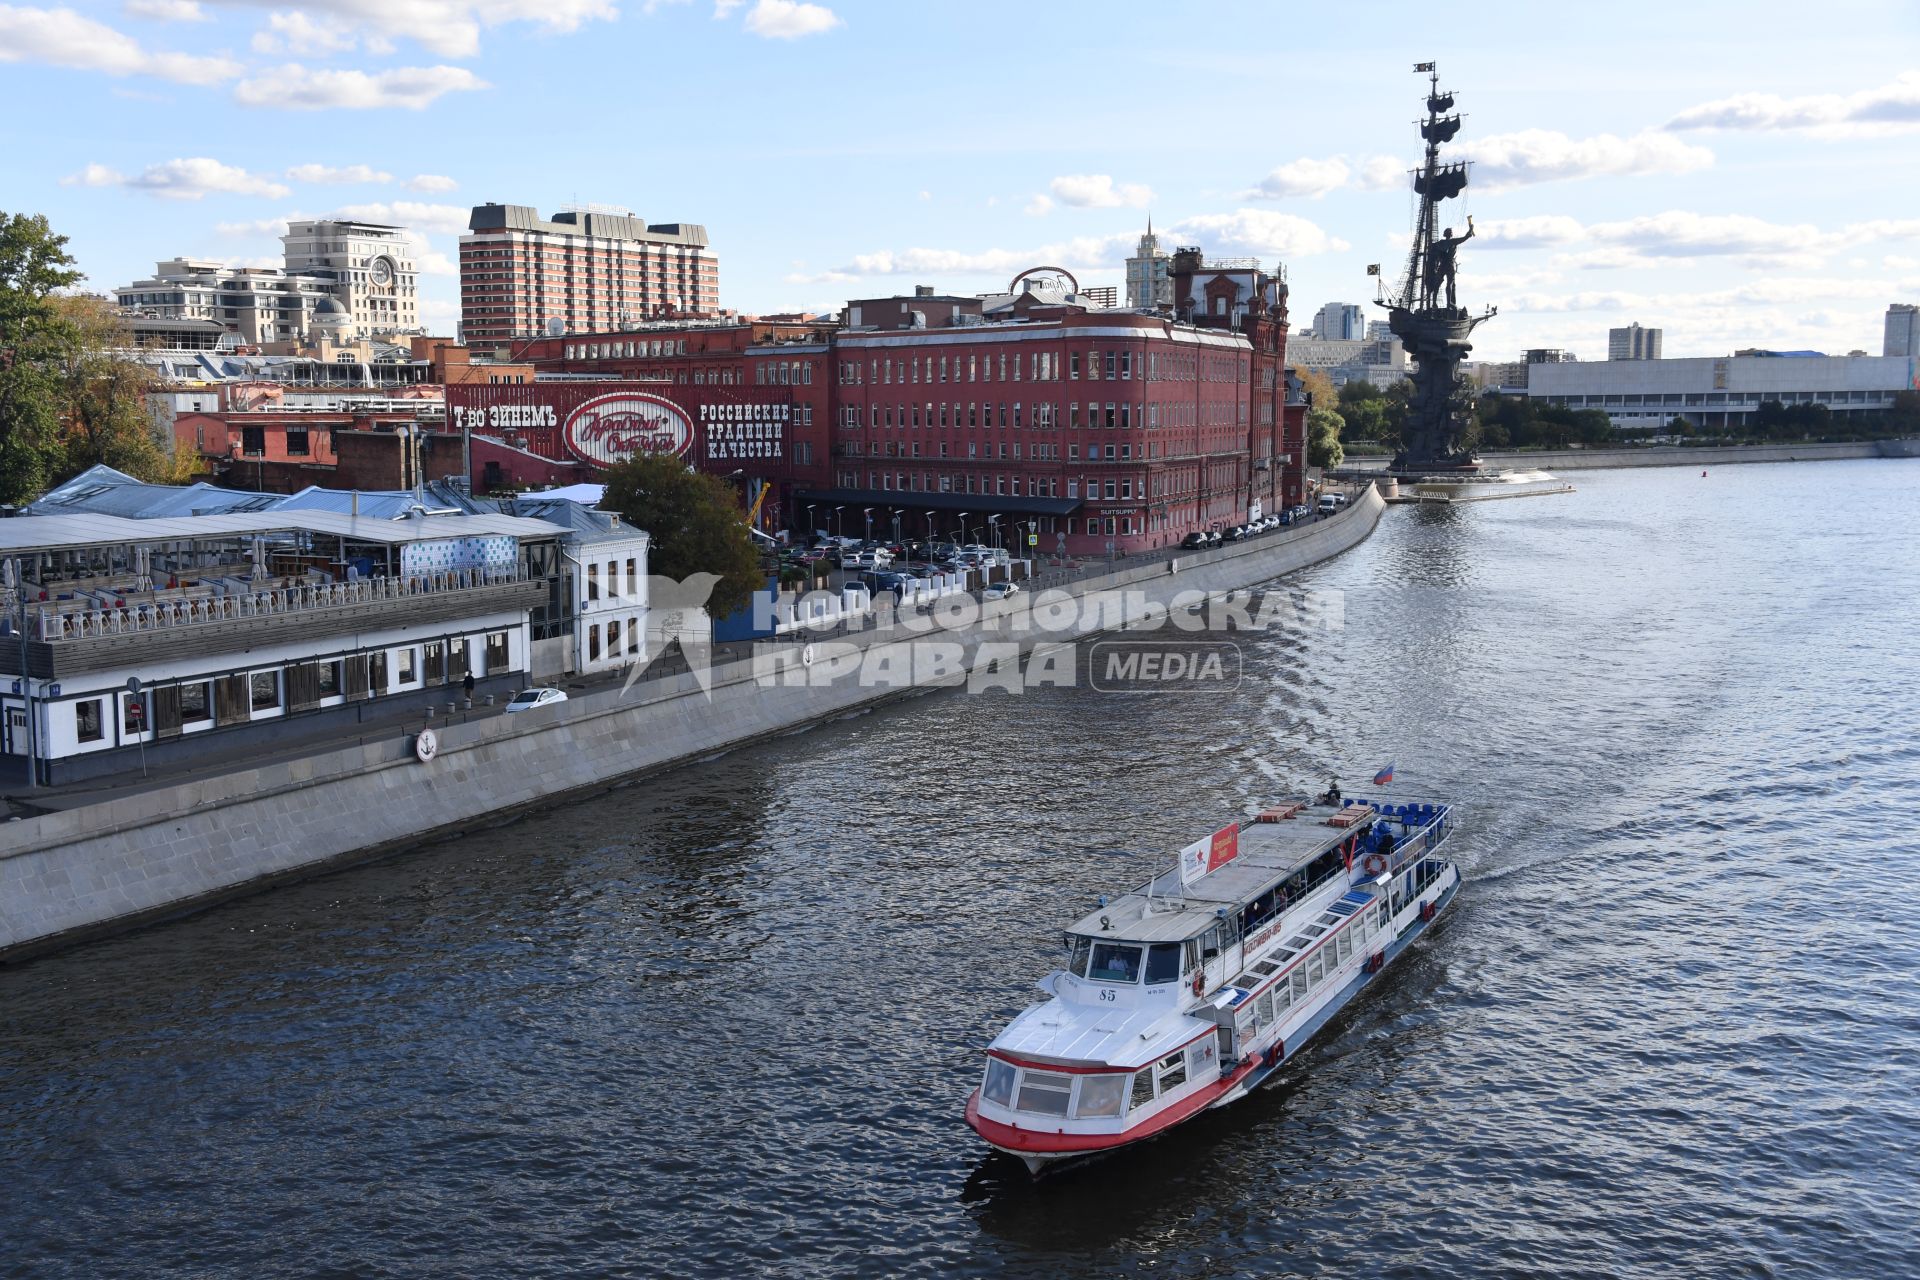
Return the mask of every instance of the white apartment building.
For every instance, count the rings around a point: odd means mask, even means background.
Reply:
[[[419,332],[417,268],[409,252],[410,242],[404,227],[350,220],[314,220],[289,223],[288,232],[282,236],[286,274],[332,281],[331,295],[346,308],[351,320],[346,336],[356,338]]]
[[[1135,255],[1126,259],[1125,305],[1132,309],[1151,310],[1172,307],[1172,287],[1170,273],[1170,255],[1160,250],[1149,220],[1147,231],[1139,240]]]
[[[276,268],[229,267],[216,261],[181,257],[157,262],[153,277],[112,290],[118,307],[168,320],[211,320],[224,326],[244,343],[254,345],[302,338],[308,333],[319,301],[332,295],[332,282],[321,278],[291,275]]]

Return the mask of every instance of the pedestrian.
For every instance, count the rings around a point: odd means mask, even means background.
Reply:
[[[470,703],[474,694],[475,678],[469,670],[463,677],[462,686],[464,698]]]

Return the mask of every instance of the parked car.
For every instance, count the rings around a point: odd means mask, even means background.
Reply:
[[[893,559],[892,553],[884,548],[870,548],[841,557],[841,568],[850,571],[877,570],[885,568],[891,564]]]
[[[1223,542],[1230,543],[1238,542],[1246,535],[1243,526],[1231,526],[1221,535]]]
[[[1321,494],[1318,503],[1318,512],[1322,515],[1329,515],[1337,511],[1342,503],[1341,495],[1331,493]]]
[[[1223,544],[1224,539],[1221,531],[1216,529],[1208,531],[1208,545],[1211,547],[1217,547]]]
[[[1021,589],[1017,584],[1010,582],[1000,582],[987,585],[982,591],[982,599],[988,601],[1000,600],[1019,593]]]
[[[567,693],[560,689],[548,687],[526,689],[515,695],[505,708],[505,713],[515,713],[527,711],[536,708],[565,702],[569,699]]]
[[[1185,537],[1180,545],[1187,549],[1195,549],[1206,548],[1212,544],[1208,532],[1195,530]]]

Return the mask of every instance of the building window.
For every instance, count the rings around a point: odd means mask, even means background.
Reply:
[[[289,429],[286,433],[286,450],[289,456],[298,457],[308,456],[310,452],[309,441],[309,432],[304,429]]]
[[[587,600],[590,602],[599,600],[600,596],[599,566],[597,562],[588,566]]]
[[[180,717],[183,723],[207,721],[210,717],[208,687],[205,682],[183,684],[178,687]]]
[[[243,455],[250,457],[259,457],[264,455],[265,450],[264,427],[241,427]]]
[[[276,670],[250,673],[250,690],[251,708],[255,711],[276,709],[280,704],[279,687],[279,675]]]
[[[508,671],[509,653],[508,631],[499,631],[487,634],[485,642],[485,672],[490,675]]]
[[[336,661],[316,663],[316,682],[317,696],[322,698],[339,695],[341,691],[340,682],[340,664]]]
[[[396,651],[396,683],[402,685],[410,684],[416,681],[418,674],[416,650],[410,646]]]
[[[77,740],[81,742],[101,741],[103,737],[102,708],[100,699],[75,702],[74,707]]]
[[[589,662],[599,660],[601,653],[601,628],[596,624],[589,628],[589,653],[588,658]]]

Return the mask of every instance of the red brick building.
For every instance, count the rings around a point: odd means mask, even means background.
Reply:
[[[899,530],[907,537],[936,532],[1091,555],[1169,545],[1196,529],[1222,527],[1305,500],[1302,408],[1288,411],[1286,285],[1251,261],[1207,262],[1197,250],[1182,250],[1173,263],[1174,314],[1096,310],[1033,290],[986,299],[932,293],[849,302],[843,326],[804,322],[680,325],[517,341],[503,357],[552,377],[618,379],[618,383],[549,382],[523,388],[473,388],[471,395],[549,404],[555,415],[541,427],[503,430],[465,416],[461,391],[449,389],[450,427],[473,427],[474,490],[592,478],[596,461],[568,443],[562,421],[585,394],[635,393],[622,421],[639,422],[664,404],[685,416],[687,436],[678,446],[696,466],[741,480],[750,495],[769,485],[762,527]]]

